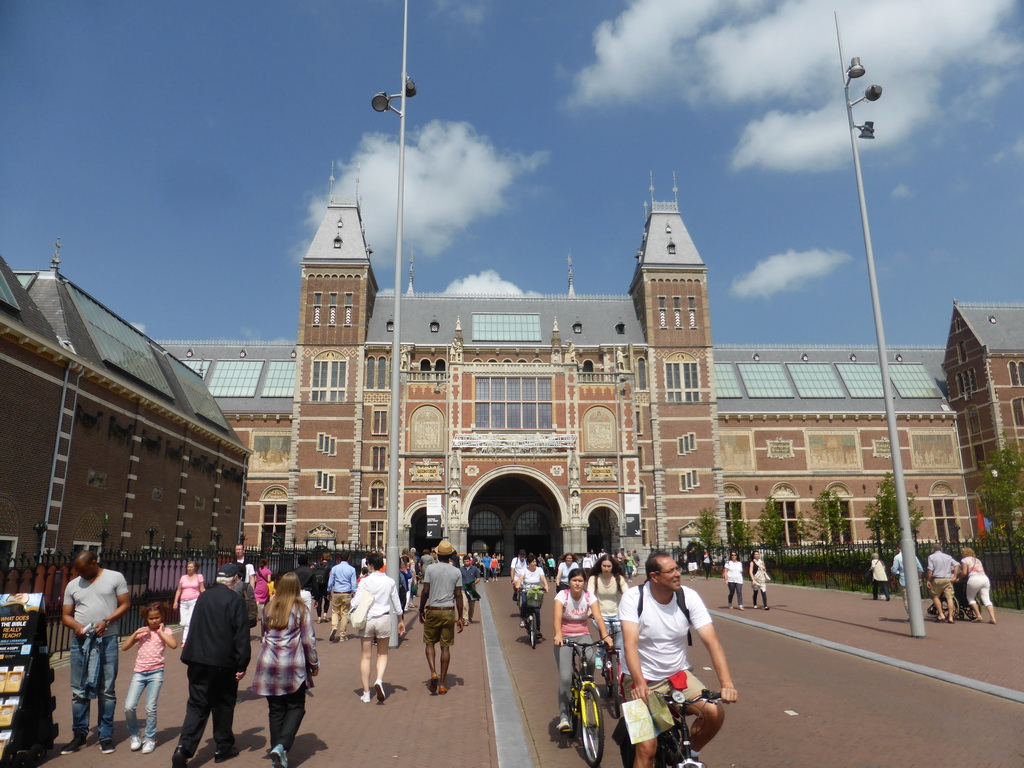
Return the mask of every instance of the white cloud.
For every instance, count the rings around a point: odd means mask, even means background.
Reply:
[[[478,274],[471,275],[452,281],[443,292],[449,294],[504,295],[534,295],[525,291],[514,284],[503,279],[496,270],[485,270]]]
[[[590,107],[634,104],[653,97],[683,100],[697,108],[747,106],[753,113],[734,151],[733,168],[759,167],[789,171],[824,171],[848,160],[849,144],[833,13],[834,0],[793,0],[783,3],[764,3],[747,0],[632,0],[618,18],[602,23],[594,33],[595,60],[577,73],[570,104]],[[853,83],[851,96],[856,100],[870,82],[881,82],[887,93],[880,102],[856,107],[855,118],[879,121],[877,147],[905,140],[936,117],[938,104],[961,98],[975,105],[998,96],[1009,80],[1006,71],[1018,69],[1022,45],[1007,22],[1016,10],[1015,0],[932,0],[862,0],[857,5],[845,5],[840,18],[847,56],[860,55],[870,75]]]
[[[849,260],[850,256],[844,252],[816,250],[801,252],[790,250],[785,253],[773,255],[759,262],[752,271],[735,279],[730,287],[730,293],[739,298],[768,298],[779,292],[798,290],[811,280],[824,277]]]
[[[1024,137],[1017,140],[1014,144],[996,154],[992,158],[993,162],[999,163],[1011,160],[1024,158]]]
[[[406,136],[403,250],[415,249],[417,255],[432,256],[444,251],[460,233],[479,219],[497,215],[508,208],[508,196],[515,182],[524,175],[533,171],[546,161],[546,153],[538,152],[526,155],[496,148],[487,137],[478,135],[470,123],[434,121]],[[365,134],[351,158],[341,163],[334,187],[337,194],[351,194],[358,190],[365,229],[373,238],[374,258],[393,262],[397,197],[398,156],[397,135]],[[319,197],[311,201],[307,223],[314,229],[322,219],[327,199]]]
[[[913,194],[908,185],[903,183],[899,184],[891,191],[890,196],[894,199],[903,199],[912,197]]]

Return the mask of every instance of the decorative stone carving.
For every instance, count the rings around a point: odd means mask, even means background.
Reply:
[[[815,431],[807,433],[807,460],[809,468],[822,469],[858,469],[861,465],[858,435],[854,432]]]
[[[309,530],[307,534],[307,539],[313,539],[336,540],[336,530],[330,528],[321,522],[315,527]]]
[[[419,462],[414,462],[411,466],[411,479],[415,481],[438,482],[442,480],[444,472],[444,466],[439,462],[433,461],[429,458]]]
[[[617,481],[618,474],[616,465],[603,458],[593,462],[588,462],[586,466],[585,471],[588,481],[593,482],[604,482]]]
[[[767,458],[774,459],[787,459],[794,458],[793,441],[777,438],[766,442],[767,452]]]
[[[465,469],[465,474],[469,476],[474,477],[478,475],[480,470],[478,466],[474,465],[468,465]]]
[[[424,406],[417,409],[412,416],[411,423],[410,450],[415,451],[432,451],[439,452],[444,450],[444,416],[440,410],[432,406]]]
[[[891,458],[891,444],[888,438],[872,439],[873,458]]]
[[[614,415],[611,410],[599,406],[588,409],[584,417],[584,428],[585,450],[594,452],[615,450],[615,428]]]
[[[555,477],[561,477],[564,473],[564,468],[559,465],[554,465],[550,467],[550,474]]]

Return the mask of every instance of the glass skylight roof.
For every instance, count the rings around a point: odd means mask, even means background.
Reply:
[[[902,398],[932,398],[941,397],[941,394],[936,387],[933,379],[927,372],[924,366],[920,364],[898,364],[889,366],[890,379]]]
[[[254,397],[264,362],[261,360],[218,360],[207,382],[207,386],[211,395],[215,397]]]
[[[9,285],[4,275],[0,273],[0,301],[2,301],[15,309],[19,309],[19,306]]]
[[[262,392],[262,397],[292,397],[294,393],[295,375],[295,361],[290,360],[286,361],[270,361]]]
[[[803,364],[786,364],[800,397],[807,398],[845,398],[846,395],[839,381],[831,364],[815,363],[807,363]]]
[[[216,424],[227,429],[229,428],[216,402],[201,380],[189,366],[168,355],[168,360],[176,370],[177,377],[183,389],[188,402],[196,413]]]
[[[884,393],[880,371],[878,364],[852,364],[842,363],[837,364],[837,368],[852,397],[857,398],[882,398]]]
[[[472,337],[474,342],[541,342],[540,316],[536,314],[498,314],[474,313],[472,317]]]
[[[731,363],[723,363],[715,362],[715,371],[716,393],[718,399],[733,398],[740,398],[744,396],[736,373]]]
[[[179,361],[197,373],[201,378],[204,377],[209,369],[210,364],[210,360],[186,360],[182,361]]]
[[[104,360],[168,396],[173,398],[173,393],[154,356],[148,339],[137,330],[119,318],[73,285],[68,284],[68,288],[87,326],[93,341]]]
[[[750,398],[792,398],[794,394],[781,364],[775,363],[737,363],[739,372]]]

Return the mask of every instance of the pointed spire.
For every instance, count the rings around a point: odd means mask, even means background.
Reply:
[[[56,273],[59,269],[60,260],[59,255],[59,251],[61,247],[60,241],[60,237],[58,236],[54,245],[55,249],[51,261],[51,269]]]
[[[568,295],[573,296],[575,295],[573,281],[572,259],[571,254],[571,248],[569,254],[567,261],[568,261]]]
[[[335,168],[335,162],[336,161],[332,160],[331,167],[331,174],[329,178],[329,198],[333,196],[333,188],[335,180],[334,172]]]
[[[409,269],[409,280],[407,292],[407,295],[414,295],[414,249],[411,250]]]
[[[650,171],[650,184],[649,188],[651,199],[651,206],[653,210],[655,197],[654,199],[655,188],[653,182],[653,171]]]
[[[674,201],[676,205],[678,210],[678,188],[676,182],[676,174],[673,170],[673,186],[672,190],[673,190]]]

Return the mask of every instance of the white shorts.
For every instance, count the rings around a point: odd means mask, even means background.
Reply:
[[[690,572],[694,572],[698,570],[698,564],[695,562],[689,562],[687,565],[687,570]]]
[[[391,634],[391,618],[390,614],[385,614],[368,620],[364,629],[359,632],[357,636],[368,638],[390,638]]]

